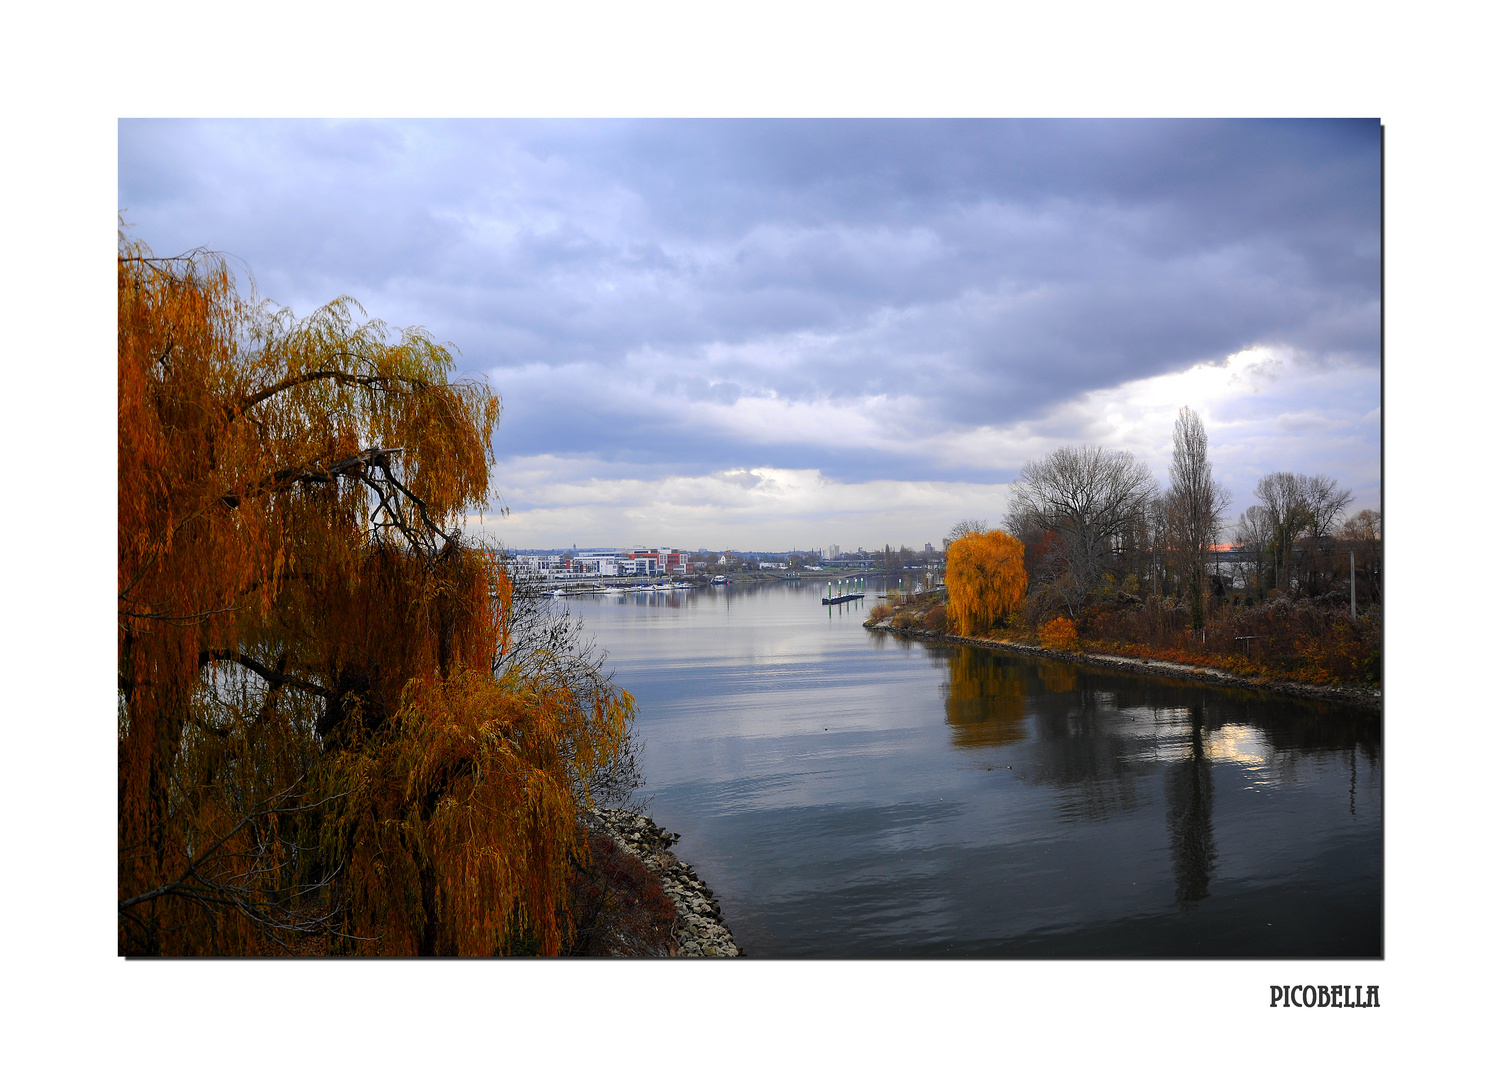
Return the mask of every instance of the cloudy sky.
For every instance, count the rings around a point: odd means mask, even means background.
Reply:
[[[300,314],[345,293],[391,325],[419,325],[458,348],[462,370],[486,376],[503,400],[493,509],[475,526],[514,547],[647,544],[764,549],[937,543],[957,518],[1000,519],[1021,464],[1064,443],[1097,443],[1141,455],[1164,481],[1175,412],[1189,404],[1206,422],[1215,474],[1232,489],[1234,517],[1266,471],[1326,473],[1354,491],[1353,509],[1379,506],[1379,127],[1377,122],[1004,121],[340,122],[121,121],[117,200],[132,231],[161,255],[210,246],[243,260],[262,294]]]

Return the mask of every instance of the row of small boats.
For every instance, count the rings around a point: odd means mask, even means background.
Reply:
[[[612,586],[602,589],[578,590],[582,591],[601,592],[607,594],[621,594],[631,592],[671,592],[681,590],[691,590],[698,587],[692,584],[683,582],[664,582],[620,587]],[[570,594],[563,588],[554,588],[549,595],[556,597],[563,597]]]

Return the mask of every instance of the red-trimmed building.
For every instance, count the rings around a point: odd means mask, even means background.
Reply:
[[[686,574],[690,572],[690,553],[677,549],[665,547],[636,547],[621,550],[620,560],[624,570],[630,566],[630,573],[641,575],[672,574]]]

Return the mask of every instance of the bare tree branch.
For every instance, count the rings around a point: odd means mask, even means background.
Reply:
[[[237,650],[218,649],[202,651],[199,655],[199,666],[214,662],[228,662],[237,664],[253,672],[273,686],[290,686],[329,699],[334,692],[329,689],[285,673],[271,669]]]
[[[254,392],[225,408],[226,421],[232,421],[262,401],[297,386],[317,381],[332,381],[342,385],[352,385],[384,389],[393,385],[402,385],[409,389],[429,389],[433,386],[428,381],[405,376],[372,374],[363,375],[337,369],[321,369],[287,377],[261,390]],[[348,352],[338,352],[330,355],[336,358],[363,361],[367,358]]]
[[[219,501],[232,509],[245,499],[285,490],[298,483],[330,483],[342,476],[359,473],[373,465],[380,467],[390,477],[389,456],[404,451],[402,447],[369,448],[329,466],[320,466],[312,463],[283,468],[249,484],[239,492],[231,492],[221,496]]]

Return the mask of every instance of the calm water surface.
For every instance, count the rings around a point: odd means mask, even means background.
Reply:
[[[925,646],[866,631],[864,604],[823,607],[823,586],[780,585],[571,599],[638,704],[648,811],[661,826],[683,834],[676,850],[713,888],[738,943],[753,957],[1324,957],[1381,955],[1381,759],[1377,713],[1125,675],[962,647]]]

